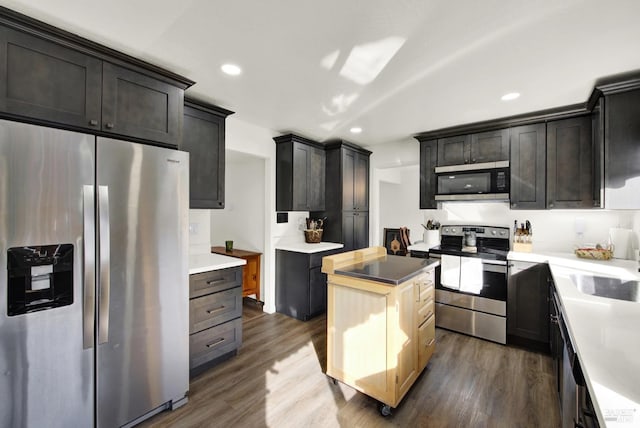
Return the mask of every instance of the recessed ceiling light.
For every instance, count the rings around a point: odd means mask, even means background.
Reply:
[[[225,73],[232,76],[236,76],[240,74],[241,74],[242,71],[240,67],[234,64],[226,63],[228,64],[224,64],[221,66],[221,70]]]
[[[502,96],[501,99],[501,100],[505,101],[509,101],[517,99],[520,95],[520,93],[514,92],[510,93],[508,93]]]
[[[351,133],[358,134],[362,132],[362,128],[358,127],[352,127],[350,130]]]

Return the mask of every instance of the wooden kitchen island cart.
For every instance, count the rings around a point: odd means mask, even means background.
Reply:
[[[433,260],[387,255],[385,247],[370,247],[323,258],[322,272],[327,274],[328,295],[327,318],[327,375],[352,387],[378,400],[381,404],[381,413],[386,416],[396,407],[426,366],[435,349],[434,269],[438,262]]]

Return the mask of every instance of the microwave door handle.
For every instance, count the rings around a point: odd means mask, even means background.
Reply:
[[[95,207],[94,186],[90,185],[83,185],[83,273],[84,277],[83,286],[83,349],[89,349],[94,347],[95,294]]]
[[[110,285],[110,232],[109,209],[109,201],[108,186],[99,186],[98,193],[98,198],[99,204],[98,208],[99,224],[99,256],[100,262],[99,285],[99,302],[98,325],[98,344],[102,344],[108,342],[109,328]]]

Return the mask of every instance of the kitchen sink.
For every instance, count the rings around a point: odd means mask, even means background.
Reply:
[[[625,280],[617,278],[577,274],[572,274],[570,277],[577,289],[583,293],[600,297],[610,298],[620,300],[636,302],[640,301],[639,289],[640,287],[640,282],[633,280]]]

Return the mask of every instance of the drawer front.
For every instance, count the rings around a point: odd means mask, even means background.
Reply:
[[[240,287],[230,289],[190,300],[190,334],[203,330],[242,316],[242,291]]]
[[[432,355],[435,349],[435,317],[431,316],[418,330],[418,358],[420,370],[424,369]]]
[[[242,267],[235,267],[233,268],[223,269],[190,275],[190,279],[189,283],[190,287],[190,298],[193,298],[241,286],[242,284]]]
[[[421,284],[420,289],[419,299],[418,306],[420,308],[427,305],[429,302],[434,300],[435,294],[435,288],[433,285],[423,286]]]
[[[434,316],[434,300],[431,298],[427,303],[421,306],[418,310],[418,317],[417,321],[418,325],[421,325],[430,318]]]
[[[190,336],[190,363],[189,368],[193,369],[211,360],[221,356],[238,348],[242,342],[242,320],[239,318],[197,333]]]

